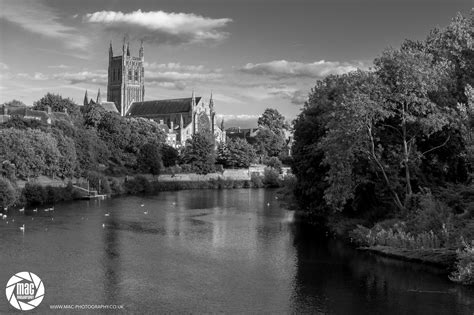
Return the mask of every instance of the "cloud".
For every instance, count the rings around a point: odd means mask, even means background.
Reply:
[[[86,49],[89,41],[85,36],[78,34],[75,28],[66,25],[60,22],[60,17],[57,12],[39,1],[2,1],[0,14],[0,18],[7,20],[20,26],[27,31],[47,37],[59,40],[61,42],[67,47],[73,49]]]
[[[284,60],[277,60],[264,63],[256,63],[258,64],[249,63],[239,69],[241,72],[256,75],[270,76],[277,79],[298,77],[321,78],[331,74],[341,74],[356,70],[359,68],[365,68],[364,64],[359,62],[354,63],[331,61],[326,61],[322,60],[311,63],[296,62],[292,62]]]
[[[85,70],[86,71],[74,72],[69,72],[53,74],[52,78],[56,80],[60,80],[69,82],[71,84],[87,83],[91,83],[101,85],[107,84],[108,75],[106,70],[89,71]]]
[[[273,95],[278,96],[282,98],[290,100],[291,103],[297,105],[302,105],[308,98],[308,91],[301,90],[297,89],[283,89],[279,90],[271,91],[270,94]]]
[[[96,24],[108,30],[121,34],[127,34],[133,39],[140,39],[150,43],[175,45],[209,41],[219,41],[227,37],[228,33],[220,30],[233,20],[226,18],[214,19],[194,14],[180,13],[169,13],[162,11],[154,11],[144,12],[138,10],[130,13],[123,13],[120,11],[102,11],[86,14],[83,18],[84,22]]]
[[[183,65],[179,63],[175,63],[159,64],[154,62],[152,63],[145,62],[143,67],[147,70],[158,70],[179,71],[189,71],[198,72],[207,71],[203,65]]]
[[[65,64],[62,64],[58,65],[52,65],[48,66],[48,68],[55,69],[67,69],[71,68],[71,66],[63,65]]]
[[[30,80],[39,81],[43,81],[48,80],[48,76],[44,75],[44,74],[39,72],[35,72],[34,74],[23,73],[19,73],[15,76],[18,78]]]
[[[179,63],[169,63],[165,64],[149,63],[145,63],[145,82],[153,84],[164,88],[178,90],[184,90],[190,85],[197,83],[210,82],[215,82],[223,77],[219,69],[208,69],[201,65],[183,65]]]
[[[7,64],[0,62],[0,70],[8,70],[9,68]]]

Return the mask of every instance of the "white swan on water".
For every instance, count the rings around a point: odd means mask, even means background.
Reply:
[[[144,211],[144,214],[147,215],[148,214],[148,210]]]
[[[25,207],[21,208],[20,207],[19,212],[24,212],[25,208],[23,208]]]
[[[25,224],[23,224],[22,227],[19,228],[20,230],[24,232],[25,230]]]
[[[110,216],[110,213],[105,213],[106,218],[107,217]]]

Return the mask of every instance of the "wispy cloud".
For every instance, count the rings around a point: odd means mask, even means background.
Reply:
[[[16,76],[17,78],[30,80],[39,81],[43,81],[48,80],[48,76],[45,75],[45,74],[38,72],[33,73],[35,74],[22,73],[18,73]]]
[[[52,75],[52,79],[66,81],[72,84],[86,83],[102,85],[107,84],[107,70],[100,70],[90,71],[84,70],[86,71],[72,72],[58,73]]]
[[[9,68],[7,64],[0,62],[0,70],[8,70]]]
[[[154,11],[144,12],[139,10],[128,13],[124,13],[120,11],[102,11],[86,14],[83,18],[84,22],[96,24],[119,34],[127,34],[133,39],[141,39],[147,42],[158,44],[169,44],[174,45],[210,41],[219,41],[227,37],[228,33],[220,30],[233,20],[226,18],[215,19],[190,13],[169,13],[162,11]]]
[[[329,61],[321,60],[310,63],[294,62],[282,60],[269,61],[271,62],[252,64],[254,63],[249,63],[239,69],[241,72],[256,75],[260,75],[272,77],[278,79],[285,78],[298,77],[321,78],[331,74],[341,74],[356,70],[359,68],[367,68],[364,64],[359,62],[351,63],[347,62]]]
[[[145,70],[146,82],[168,89],[181,90],[186,89],[189,85],[193,85],[197,83],[208,82],[214,82],[222,78],[223,75],[219,69],[209,69],[201,65],[185,65],[178,63],[169,63],[165,64],[151,63],[144,63]]]
[[[2,1],[0,14],[0,18],[7,20],[20,26],[27,31],[47,37],[59,40],[62,43],[67,47],[73,49],[86,49],[89,41],[86,37],[78,33],[76,29],[61,22],[59,14],[52,8],[45,5],[39,1],[33,1]]]
[[[48,66],[48,68],[55,69],[67,69],[71,68],[71,66],[63,65],[65,64],[62,64],[58,65],[52,65]]]

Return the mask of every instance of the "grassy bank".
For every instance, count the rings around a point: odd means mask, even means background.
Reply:
[[[126,195],[155,194],[165,191],[192,190],[199,189],[229,189],[252,188],[281,187],[287,178],[282,179],[273,173],[262,176],[253,175],[250,180],[223,178],[204,180],[184,180],[162,181],[156,177],[141,175],[137,175],[133,177],[108,177],[98,173],[89,173],[81,186],[84,188],[88,187],[101,193],[112,196]],[[5,191],[10,197],[8,206],[40,205],[49,204],[80,199],[84,198],[84,192],[74,187],[71,182],[62,187],[48,185],[40,182],[35,183],[26,183],[23,188],[10,184],[10,189]]]

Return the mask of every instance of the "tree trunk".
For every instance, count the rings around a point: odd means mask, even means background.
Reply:
[[[403,158],[405,169],[406,191],[405,201],[405,205],[407,205],[407,202],[411,199],[412,195],[411,179],[409,165],[409,155],[407,141],[406,121],[405,110],[405,105],[403,105],[402,108],[402,128],[403,144],[403,148],[404,160]]]
[[[375,145],[373,136],[372,131],[372,127],[371,125],[367,125],[367,129],[370,141],[371,147],[371,149],[370,154],[381,171],[385,181],[393,197],[396,206],[398,207],[400,211],[404,211],[406,209],[404,205],[402,204],[400,199],[398,195],[394,189],[388,177],[382,164],[379,160],[375,152]]]

